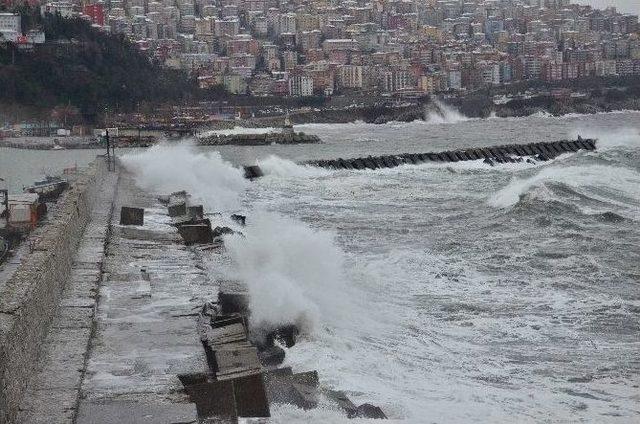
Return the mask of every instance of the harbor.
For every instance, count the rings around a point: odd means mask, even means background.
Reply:
[[[303,146],[220,146],[219,150],[185,145],[156,146],[139,152],[117,151],[118,163],[107,166],[104,156],[90,165],[78,160],[78,174],[0,271],[0,339],[4,386],[0,410],[16,413],[4,421],[43,423],[202,422],[207,415],[226,415],[220,422],[361,422],[365,413],[404,422],[443,421],[506,421],[513,416],[526,416],[543,399],[554,408],[538,410],[541,417],[554,422],[573,417],[611,422],[638,414],[633,400],[637,319],[633,281],[636,251],[622,248],[637,239],[634,160],[637,132],[616,131],[616,115],[602,118],[611,122],[610,134],[595,134],[581,127],[583,145],[568,130],[576,121],[529,120],[501,124],[528,128],[519,138],[495,138],[487,122],[461,123],[486,136],[450,141],[436,137],[446,129],[456,138],[455,128],[433,125],[428,136],[423,125],[377,126],[314,127],[326,143]],[[76,151],[47,151],[51,158],[66,154],[58,169],[74,164]],[[16,183],[9,182],[15,195],[37,180],[38,171]],[[248,164],[257,164],[263,176],[247,181],[243,174]],[[390,147],[375,140],[398,133],[409,134]],[[347,169],[334,157],[365,164],[365,169]],[[493,165],[480,158],[464,160],[483,150],[491,154]],[[42,152],[3,150],[2,155],[38,155]],[[577,229],[588,231],[592,238],[576,237]],[[282,158],[268,156],[287,148]]]

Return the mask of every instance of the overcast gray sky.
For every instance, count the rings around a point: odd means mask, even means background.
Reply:
[[[585,4],[593,6],[599,8],[605,8],[611,6],[615,6],[619,12],[627,13],[640,14],[640,0],[573,0],[572,3],[581,4]]]

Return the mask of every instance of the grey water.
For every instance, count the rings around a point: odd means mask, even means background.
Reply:
[[[242,204],[251,220],[251,210],[266,211],[284,217],[272,231],[263,227],[268,244],[263,250],[305,271],[297,283],[301,300],[317,314],[315,329],[287,353],[287,363],[300,371],[318,369],[323,384],[347,391],[356,403],[369,402],[381,406],[390,418],[402,422],[499,422],[503,423],[634,422],[640,420],[640,139],[640,114],[632,112],[582,116],[473,120],[461,118],[412,123],[368,124],[314,124],[298,126],[297,130],[318,134],[326,142],[320,145],[247,147],[227,146],[217,149],[225,160],[237,165],[259,162],[267,174],[242,191]],[[438,150],[570,138],[579,135],[598,138],[598,151],[566,154],[546,163],[489,166],[480,162],[412,165],[373,171],[327,171],[298,166],[289,161]],[[0,149],[0,177],[22,182],[30,177],[29,171],[86,164],[96,153],[92,151],[35,152]],[[328,407],[304,412],[291,407],[274,407],[275,422],[346,422],[340,413]],[[264,273],[276,292],[281,267]],[[312,231],[299,230],[300,222]]]

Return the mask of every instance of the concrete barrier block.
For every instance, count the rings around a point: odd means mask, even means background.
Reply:
[[[246,224],[246,216],[237,214],[232,214],[231,217],[232,220],[236,222],[242,226],[245,226]]]
[[[586,145],[588,150],[596,150],[596,141],[593,139],[583,139],[584,144]]]
[[[367,158],[363,159],[364,164],[366,167],[367,168],[373,170],[377,169],[377,165],[375,163],[372,158]]]
[[[544,155],[551,159],[557,156],[559,154],[554,150],[556,149],[551,149],[548,144],[544,143],[539,143],[539,147]]]
[[[519,155],[520,156],[527,156],[527,154],[523,147],[519,146],[514,146],[515,154]]]
[[[557,142],[550,142],[552,143],[548,143],[547,146],[550,150],[554,151],[556,154],[560,154],[564,153],[563,149],[561,148]]]
[[[215,239],[227,234],[232,234],[236,233],[231,228],[224,226],[219,226],[214,228],[212,232],[212,237]]]
[[[456,156],[455,152],[447,151],[449,152],[445,152],[444,154],[448,159],[449,162],[455,162],[459,161],[458,157]]]
[[[203,205],[196,205],[194,206],[189,206],[187,210],[187,215],[193,219],[202,219],[204,216],[204,210]]]
[[[237,379],[233,381],[234,389],[234,396],[236,404],[237,415],[240,417],[270,417],[270,409],[262,374],[256,374]]]
[[[337,404],[338,407],[344,411],[349,418],[353,418],[357,416],[357,408],[355,404],[349,399],[345,393],[341,391],[330,390],[326,392],[327,398]]]
[[[262,368],[257,355],[257,348],[245,342],[237,342],[217,346],[215,352],[215,356],[217,368],[215,371],[217,380],[226,380],[240,378],[259,373],[261,372]]]
[[[463,151],[459,151],[455,152],[456,156],[457,156],[458,160],[463,161],[467,161],[471,159],[466,155],[467,154]]]
[[[327,163],[327,167],[333,169],[339,169],[339,163],[335,160],[329,160]]]
[[[535,155],[534,150],[533,152],[532,145],[530,144],[526,145],[524,145],[521,147],[526,154],[527,156],[531,156]]]
[[[192,402],[196,403],[196,410],[199,418],[222,417],[237,417],[234,393],[233,381],[217,381],[195,384],[185,387],[185,390]]]
[[[580,150],[581,148],[576,142],[572,140],[573,141],[568,141],[567,144],[572,151],[576,152]]]
[[[381,408],[367,403],[361,405],[356,408],[356,417],[360,418],[375,419],[387,419],[387,417],[384,413]]]
[[[174,217],[186,215],[187,211],[187,207],[185,202],[181,202],[181,203],[172,204],[168,206],[168,213],[170,217]]]
[[[186,245],[199,244],[207,244],[213,242],[213,237],[212,230],[210,225],[202,224],[189,224],[178,227],[178,231],[180,235],[183,239]]]
[[[264,366],[277,366],[281,364],[284,360],[286,355],[284,349],[278,346],[272,346],[263,350],[259,350],[258,354],[259,362]]]
[[[142,226],[144,222],[144,209],[140,208],[128,207],[124,206],[121,207],[120,220],[120,225],[133,225]]]
[[[480,151],[485,158],[488,158],[493,159],[495,156],[493,152],[486,148],[481,148]]]
[[[366,167],[363,160],[358,158],[358,159],[353,160],[352,163],[355,169],[360,170],[365,169]]]
[[[245,178],[252,180],[253,179],[258,178],[263,176],[264,174],[260,167],[256,165],[251,165],[253,166],[245,166],[244,169],[244,174]]]

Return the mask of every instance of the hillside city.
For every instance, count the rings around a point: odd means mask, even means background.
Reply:
[[[64,17],[80,16],[91,21],[93,26],[107,32],[124,34],[142,50],[168,68],[183,69],[196,77],[201,88],[222,86],[232,94],[300,96],[366,93],[432,94],[449,91],[460,92],[525,80],[561,81],[597,76],[620,76],[640,74],[640,36],[637,16],[618,13],[614,8],[604,10],[573,4],[568,0],[464,0],[386,1],[354,0],[350,1],[252,0],[111,0],[96,3],[77,1],[37,3],[42,13],[58,13]],[[0,30],[4,39],[24,44],[44,43],[44,34],[33,30],[23,35],[18,14],[1,13]]]

